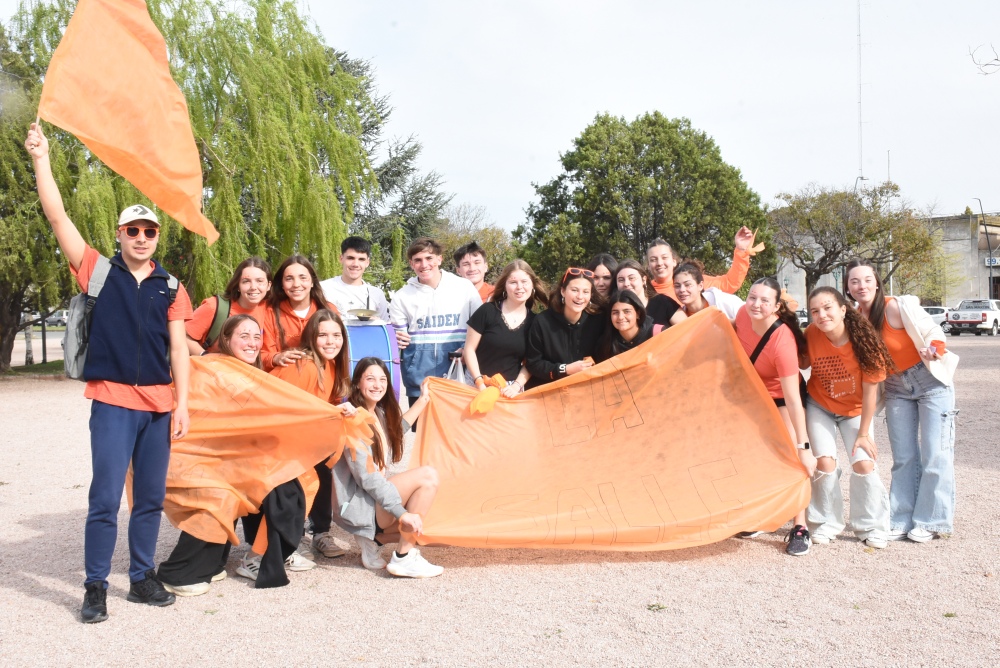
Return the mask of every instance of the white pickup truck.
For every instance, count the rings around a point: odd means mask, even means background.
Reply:
[[[951,326],[950,334],[956,336],[966,332],[974,332],[977,336],[989,331],[991,336],[997,336],[1000,331],[1000,300],[977,299],[963,300],[957,308],[952,310],[948,316],[948,321]]]

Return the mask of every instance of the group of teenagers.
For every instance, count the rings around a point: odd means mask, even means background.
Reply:
[[[341,244],[341,275],[321,282],[308,258],[293,254],[272,273],[265,261],[252,257],[239,264],[224,291],[194,309],[183,285],[168,290],[169,275],[154,259],[160,225],[152,210],[137,204],[121,212],[116,237],[120,247],[92,313],[85,396],[93,400],[90,424],[93,474],[85,533],[85,592],[81,615],[87,623],[107,620],[107,585],[117,533],[117,516],[128,469],[133,474],[128,601],[160,606],[209,591],[212,582],[224,578],[231,545],[205,542],[183,531],[169,558],[156,569],[154,559],[170,458],[170,440],[183,438],[188,428],[189,355],[224,355],[263,370],[354,415],[361,407],[376,417],[373,440],[352,456],[315,463],[318,491],[309,498],[298,479],[274,487],[260,503],[259,512],[240,518],[248,545],[266,525],[267,547],[262,555],[249,548],[234,571],[264,588],[288,584],[287,571],[311,570],[319,553],[331,559],[347,552],[330,530],[334,523],[356,539],[364,567],[403,577],[434,577],[444,570],[422,557],[416,543],[438,487],[438,473],[425,465],[389,476],[386,469],[403,458],[403,439],[429,402],[426,378],[446,376],[456,355],[465,359],[466,381],[482,390],[499,379],[503,398],[577,373],[636,346],[704,309],[717,308],[726,315],[782,418],[813,484],[810,505],[794,517],[786,551],[795,556],[807,554],[812,544],[830,543],[846,528],[836,438],[839,431],[852,467],[850,529],[869,547],[884,548],[889,540],[924,542],[953,530],[954,354],[944,349],[944,335],[913,297],[887,297],[875,266],[859,259],[846,267],[843,291],[821,286],[808,295],[811,324],[802,331],[775,278],[761,278],[751,286],[745,303],[737,295],[749,270],[753,234],[744,227],[736,234],[732,266],[724,276],[706,275],[699,261],[679,261],[667,241],[653,240],[642,262],[599,254],[585,267],[569,267],[549,290],[524,260],[507,264],[490,285],[486,253],[473,242],[454,251],[456,274],[441,269],[444,249],[431,238],[417,238],[406,251],[413,277],[390,298],[363,278],[371,258],[370,241],[351,236]],[[86,243],[67,215],[49,164],[47,139],[33,124],[24,145],[33,159],[42,208],[83,292],[101,255]],[[391,323],[396,333],[406,406],[397,401],[387,360],[367,356],[350,369],[348,325],[364,321]],[[877,472],[872,425],[883,402],[893,456],[892,483],[888,494]],[[397,543],[388,561],[380,550],[385,543]],[[807,384],[799,371],[812,368]]]

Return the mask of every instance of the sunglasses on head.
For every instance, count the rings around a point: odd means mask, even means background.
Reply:
[[[141,230],[147,240],[155,239],[158,235],[160,229],[153,227],[140,228],[135,226],[124,227],[126,236],[133,239],[138,237]]]
[[[561,283],[565,283],[569,277],[584,277],[593,280],[595,276],[593,271],[586,269],[574,267],[569,267],[566,271],[562,279]]]

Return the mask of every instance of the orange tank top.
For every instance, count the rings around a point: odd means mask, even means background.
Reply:
[[[887,317],[884,318],[881,334],[883,341],[896,367],[898,372],[905,371],[921,361],[919,353],[905,329],[897,329],[891,326]],[[886,298],[887,302],[891,298]]]

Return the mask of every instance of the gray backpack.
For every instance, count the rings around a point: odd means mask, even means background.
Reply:
[[[62,343],[64,351],[64,368],[66,376],[71,379],[82,380],[87,356],[92,312],[101,291],[111,270],[110,259],[100,255],[88,283],[88,291],[75,296],[70,300],[65,334]],[[170,301],[171,305],[176,297],[179,281],[173,275],[169,275],[168,284]]]

